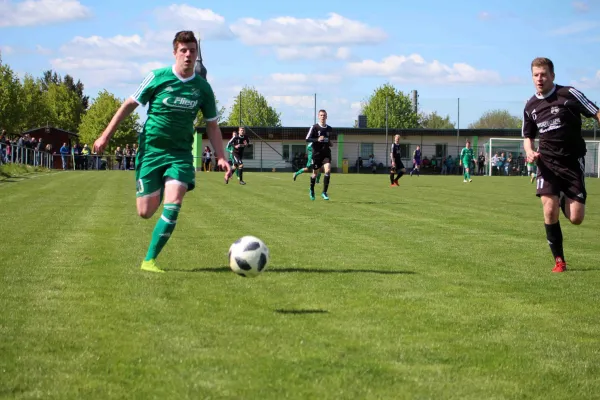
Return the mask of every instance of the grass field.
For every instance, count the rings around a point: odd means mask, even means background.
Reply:
[[[0,252],[0,398],[87,399],[131,398],[159,399],[593,399],[600,391],[600,180],[589,178],[587,219],[582,226],[570,226],[562,219],[569,273],[552,274],[553,261],[546,242],[540,204],[527,178],[475,177],[472,184],[462,184],[462,177],[402,177],[400,188],[390,188],[386,175],[332,175],[329,202],[308,200],[308,175],[293,182],[289,173],[245,173],[246,186],[223,184],[221,173],[198,173],[198,187],[185,198],[176,231],[157,261],[168,273],[156,274],[139,271],[157,217],[145,221],[136,216],[133,172],[67,172],[4,180],[0,184],[0,218],[2,229]],[[266,272],[256,279],[241,278],[228,269],[226,257],[229,245],[242,235],[257,235],[270,247],[271,259]]]

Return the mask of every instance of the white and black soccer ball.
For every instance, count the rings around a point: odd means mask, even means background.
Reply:
[[[263,241],[253,236],[244,236],[232,244],[228,254],[230,267],[232,271],[241,276],[248,277],[257,277],[266,267],[269,260],[269,250]]]

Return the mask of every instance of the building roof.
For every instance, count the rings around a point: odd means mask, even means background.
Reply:
[[[35,132],[41,130],[49,129],[51,133],[57,131],[65,133],[70,136],[77,137],[79,137],[79,135],[75,133],[62,129],[51,126],[47,126],[45,127],[41,127],[30,129],[22,133],[22,135]]]

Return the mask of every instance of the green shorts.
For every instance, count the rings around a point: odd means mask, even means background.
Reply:
[[[159,193],[164,188],[165,180],[170,178],[183,183],[187,185],[187,191],[192,191],[195,187],[195,170],[193,164],[193,158],[192,154],[188,155],[157,154],[145,153],[147,154],[138,153],[136,159],[136,197],[144,197],[155,193]]]
[[[312,153],[312,149],[310,146],[307,151],[307,159],[306,168],[312,168],[313,160]]]
[[[467,168],[471,168],[471,160],[466,159],[468,160],[462,160],[463,167]]]

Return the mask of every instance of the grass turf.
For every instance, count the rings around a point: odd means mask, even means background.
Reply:
[[[308,199],[308,175],[301,175],[295,183],[289,173],[245,173],[246,186],[239,186],[235,177],[225,186],[220,173],[198,173],[197,188],[186,197],[175,232],[157,261],[169,273],[156,275],[138,270],[160,211],[149,221],[136,217],[133,172],[68,172],[0,183],[0,218],[3,228],[0,250],[0,397],[60,399],[153,398],[370,399],[437,398],[452,399],[595,398],[600,391],[600,327],[598,316],[600,272],[600,180],[588,179],[588,208],[585,224],[573,227],[562,221],[569,273],[551,274],[553,263],[545,238],[540,202],[527,178],[475,177],[472,184],[462,184],[462,176],[402,177],[399,188],[390,188],[387,175],[332,175],[329,201]],[[226,256],[229,245],[242,235],[257,235],[270,247],[271,259],[266,272],[256,279],[240,278],[228,269]]]

